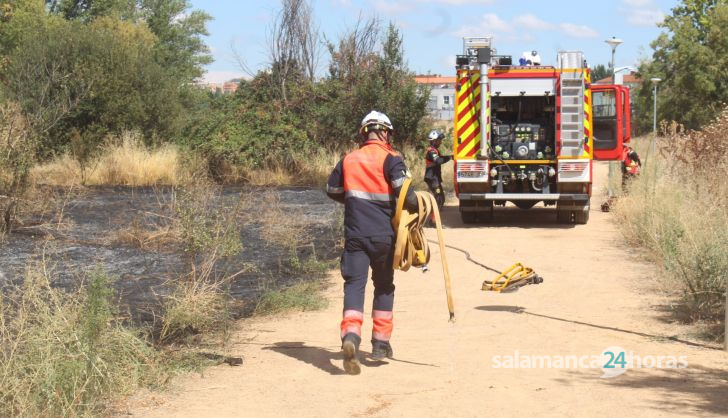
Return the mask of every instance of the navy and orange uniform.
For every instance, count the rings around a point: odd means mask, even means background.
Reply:
[[[621,157],[622,163],[622,168],[623,174],[634,176],[638,174],[641,166],[641,161],[638,155],[635,150],[628,146],[624,146]]]
[[[327,195],[345,205],[345,244],[341,259],[341,270],[344,281],[344,304],[341,334],[342,339],[347,333],[353,333],[360,337],[363,320],[365,289],[368,277],[368,271],[371,266],[374,289],[373,311],[373,340],[388,342],[392,332],[392,315],[395,287],[393,282],[394,274],[392,266],[395,234],[391,221],[396,209],[396,200],[408,174],[403,158],[384,141],[368,140],[359,149],[348,154],[338,163],[330,175],[327,184]],[[405,205],[409,210],[417,211],[417,199],[412,189],[408,189]]]
[[[434,195],[439,208],[443,207],[445,200],[445,195],[442,186],[442,181],[441,166],[451,160],[451,156],[443,156],[437,147],[431,145],[426,149],[425,160],[425,172],[424,179],[433,195]]]

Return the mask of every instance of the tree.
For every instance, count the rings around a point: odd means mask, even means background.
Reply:
[[[312,8],[305,0],[282,0],[282,6],[270,30],[269,41],[269,55],[272,74],[271,80],[283,101],[283,106],[288,106],[289,102],[288,94],[289,86],[292,82],[303,79],[310,83],[314,81],[318,65],[319,53],[318,54],[319,36],[318,29],[314,28]]]
[[[350,139],[356,139],[358,134],[356,128],[364,115],[374,108],[384,112],[390,117],[395,128],[396,141],[401,144],[415,144],[419,123],[426,114],[426,108],[429,92],[419,89],[414,79],[414,75],[408,69],[404,60],[403,39],[396,27],[390,23],[384,36],[380,34],[378,21],[371,19],[367,21],[359,21],[356,26],[342,37],[337,47],[329,43],[329,50],[331,54],[330,74],[323,85],[323,93],[332,104],[323,108],[322,126],[329,132],[347,132]],[[381,52],[376,51],[378,45]]]
[[[74,131],[97,146],[107,133],[117,133],[127,129],[135,129],[143,132],[148,140],[158,137],[170,137],[178,128],[177,120],[182,114],[179,97],[179,82],[168,74],[154,59],[154,49],[157,39],[147,26],[109,17],[99,17],[88,23],[69,21],[53,16],[19,38],[18,45],[9,56],[6,86],[11,99],[20,104],[27,119],[37,135],[43,138],[47,153],[62,150],[68,143]]]
[[[51,19],[43,25],[35,25],[32,31],[20,35],[17,41],[17,46],[8,57],[9,61],[6,73],[7,80],[6,87],[12,99],[19,103],[30,126],[37,135],[42,136],[47,134],[72,112],[76,110],[82,100],[90,95],[91,86],[96,81],[81,64],[80,56],[87,52],[82,42],[83,36],[78,25],[55,19]]]
[[[45,0],[46,8],[50,13],[59,15],[68,20],[82,20],[87,21],[99,17],[116,15],[128,19],[133,19],[136,12],[136,2],[132,0]]]
[[[189,93],[191,82],[202,74],[204,64],[211,60],[201,37],[206,33],[205,24],[209,17],[204,13],[190,10],[189,1],[183,0],[0,0],[0,95],[19,104],[29,125],[42,140],[45,154],[64,150],[72,137],[97,145],[106,134],[129,129],[141,131],[148,142],[176,137],[186,116],[183,107],[190,106]]]
[[[158,42],[155,47],[155,56],[158,63],[170,73],[172,77],[177,79],[179,83],[189,83],[203,74],[203,66],[212,62],[209,50],[202,37],[208,35],[206,24],[212,18],[207,13],[197,10],[190,10],[191,6],[188,0],[141,0],[141,9],[139,13],[150,29],[158,38]]]
[[[595,82],[610,76],[611,74],[609,68],[609,66],[601,64],[596,64],[591,70],[591,82]]]
[[[639,75],[643,81],[637,100],[640,111],[637,118],[638,130],[645,132],[651,128],[653,92],[650,79],[656,77],[662,79],[659,85],[658,110],[659,119],[676,121],[691,129],[698,129],[713,119],[721,109],[723,103],[728,103],[728,72],[724,71],[728,63],[728,3],[716,0],[683,0],[659,26],[666,28],[651,45],[654,51],[651,61],[643,63],[639,69]]]
[[[112,17],[126,21],[146,24],[158,39],[154,54],[157,62],[182,84],[191,82],[202,75],[204,65],[212,61],[209,50],[201,37],[207,35],[206,24],[211,18],[207,13],[197,10],[192,10],[188,0],[45,0],[46,7],[51,14],[59,15],[68,20],[77,20],[89,22],[101,17]]]
[[[408,69],[404,59],[403,38],[396,26],[390,22],[382,46],[382,55],[378,62],[377,71],[381,80],[383,101],[379,107],[391,115],[392,122],[395,126],[397,139],[402,143],[416,144],[417,138],[419,123],[427,113],[426,108],[430,93],[420,90],[411,73]]]

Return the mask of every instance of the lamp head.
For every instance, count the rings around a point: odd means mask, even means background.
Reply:
[[[608,39],[604,41],[609,44],[613,52],[616,48],[616,47],[622,43],[623,43],[623,40],[620,39],[615,37],[610,38],[612,39]]]
[[[661,78],[653,77],[655,78],[651,78],[650,80],[653,84],[654,85],[655,85],[661,81],[663,80]]]

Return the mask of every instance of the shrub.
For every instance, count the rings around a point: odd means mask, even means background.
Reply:
[[[131,392],[141,385],[158,383],[161,376],[154,350],[132,329],[126,328],[116,320],[111,302],[112,291],[109,278],[103,271],[97,270],[87,274],[87,284],[75,292],[67,293],[51,287],[51,278],[44,264],[28,269],[23,286],[8,293],[0,306],[0,355],[2,359],[0,371],[0,416],[66,416],[91,415],[101,411],[106,401]]]
[[[19,207],[24,205],[24,197],[29,187],[29,176],[30,170],[35,160],[35,154],[37,150],[37,141],[26,120],[22,115],[18,106],[12,103],[0,104],[0,234],[10,231],[13,222]]]
[[[205,261],[199,269],[194,268],[192,272],[178,282],[174,292],[165,300],[161,331],[159,337],[160,341],[167,342],[188,336],[203,333],[214,333],[224,328],[232,317],[228,308],[229,295],[226,285],[228,280],[215,280],[213,273],[214,265],[217,259],[213,256]]]
[[[668,277],[678,283],[683,295],[683,301],[692,320],[716,321],[724,317],[726,282],[728,274],[728,188],[725,182],[717,180],[728,176],[728,164],[724,161],[728,151],[725,133],[728,128],[728,109],[707,128],[698,132],[682,132],[674,124],[670,130],[665,126],[666,136],[659,148],[659,155],[646,159],[643,174],[629,185],[629,192],[616,204],[616,213],[628,239],[649,248],[651,256],[662,264]]]

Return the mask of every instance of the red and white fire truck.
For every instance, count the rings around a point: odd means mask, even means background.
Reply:
[[[528,209],[541,201],[546,206],[555,206],[558,222],[584,224],[588,221],[592,186],[593,160],[619,160],[624,143],[630,140],[630,105],[628,88],[623,86],[590,84],[590,71],[581,51],[559,51],[554,65],[542,65],[537,52],[525,53],[515,64],[511,56],[498,55],[491,45],[492,37],[464,38],[463,54],[456,57],[457,72],[453,144],[455,189],[463,222],[472,223],[492,220],[494,207],[511,202],[521,209]]]

